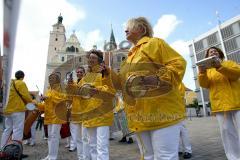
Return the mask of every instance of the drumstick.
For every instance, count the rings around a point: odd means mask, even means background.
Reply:
[[[37,90],[40,94],[41,97],[42,95],[42,94],[39,89],[37,85],[36,84]]]

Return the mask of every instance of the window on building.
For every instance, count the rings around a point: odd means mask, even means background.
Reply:
[[[233,34],[233,32],[232,25],[226,27],[222,29],[221,28],[221,32],[223,39],[226,39],[232,36]]]
[[[79,50],[80,49],[76,48],[76,52],[79,52]]]
[[[195,43],[194,42],[195,50],[196,52],[200,51],[204,48],[203,43],[203,41],[201,40],[199,41]]]
[[[58,41],[58,38],[55,38],[55,41]]]
[[[236,42],[236,38],[232,38],[232,39],[227,40],[229,41],[224,42],[225,47],[226,51],[226,52],[230,52],[236,50],[238,47]]]
[[[61,57],[61,61],[64,62],[64,57]]]
[[[75,52],[75,47],[73,46],[70,47],[70,52]]]
[[[205,51],[203,51],[196,54],[197,61],[199,61],[203,59],[204,59],[205,55]]]
[[[240,33],[240,22],[232,24],[232,27],[234,35],[236,35]]]
[[[79,58],[79,62],[83,61],[82,60],[80,56]]]
[[[207,38],[208,45],[211,46],[217,43],[217,38],[216,34],[218,33],[213,33],[215,34],[212,34],[209,36]]]
[[[56,47],[54,48],[55,50],[56,52]]]
[[[236,51],[228,55],[227,56],[228,59],[231,60],[232,60],[240,64],[240,50],[239,50],[237,51]]]
[[[126,57],[124,55],[122,58],[122,61],[124,61]]]

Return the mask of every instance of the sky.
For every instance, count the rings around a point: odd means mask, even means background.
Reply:
[[[150,21],[154,30],[154,36],[162,38],[183,56],[187,62],[187,67],[183,82],[189,88],[194,90],[195,86],[193,78],[193,72],[191,68],[188,45],[191,40],[200,35],[215,27],[218,23],[216,11],[218,11],[221,23],[240,14],[240,0],[148,0],[116,0],[112,1],[106,0],[22,0],[20,8],[13,65],[12,77],[17,70],[23,70],[25,73],[25,81],[30,90],[37,90],[36,84],[42,93],[43,90],[50,32],[52,29],[52,25],[55,24],[60,13],[63,17],[63,23],[66,29],[66,35],[68,39],[74,30],[82,46],[86,50],[90,50],[95,43],[101,50],[105,40],[109,41],[112,24],[115,37],[118,44],[125,39],[124,27],[128,19],[133,17],[144,16]],[[0,5],[0,22],[3,23],[3,0]],[[3,25],[0,25],[0,38],[2,35]],[[2,47],[2,37],[0,42]]]

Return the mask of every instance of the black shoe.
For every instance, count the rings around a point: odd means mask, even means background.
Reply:
[[[24,154],[22,154],[21,157],[23,159],[28,157],[28,155]]]
[[[186,159],[190,159],[192,156],[192,154],[187,152],[184,152],[183,158]]]
[[[133,142],[133,138],[132,140],[131,136],[127,142],[128,144],[132,144]]]
[[[118,142],[127,142],[126,137],[124,137]]]
[[[74,152],[78,149],[76,148],[72,149],[69,149],[69,152]]]
[[[182,155],[184,153],[182,152],[178,152],[178,155]]]
[[[110,141],[114,140],[114,138],[109,138]]]

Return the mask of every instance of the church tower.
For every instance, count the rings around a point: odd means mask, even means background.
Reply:
[[[115,37],[113,31],[112,25],[111,24],[111,29],[110,42],[110,51],[117,49],[117,45],[115,39]]]
[[[80,43],[75,33],[75,31],[71,34],[69,39],[66,39],[65,32],[65,28],[63,24],[62,25],[63,18],[60,13],[57,23],[53,25],[53,28],[50,34],[48,49],[48,54],[46,67],[45,78],[44,89],[44,93],[46,92],[48,85],[49,87],[48,79],[49,75],[53,73],[53,72],[57,72],[60,74],[61,78],[61,82],[65,82],[66,79],[69,74],[73,71],[76,66],[86,66],[87,62],[86,55],[84,49],[82,48]]]
[[[65,44],[66,40],[65,29],[64,25],[62,24],[63,18],[60,13],[59,17],[58,15],[58,19],[57,23],[52,26],[53,27],[52,31],[50,31],[49,43],[48,48],[47,62],[46,66],[45,79],[44,86],[44,90],[43,92],[45,93],[47,89],[48,85],[48,76],[52,73],[55,68],[52,64],[53,61],[55,61],[56,56],[61,49]]]
[[[65,28],[63,24],[62,25],[63,18],[60,13],[60,15],[58,17],[58,22],[52,26],[53,28],[53,29],[50,33],[49,43],[48,50],[48,54],[47,63],[54,61],[52,59],[57,53],[64,45],[66,41],[65,30]]]

